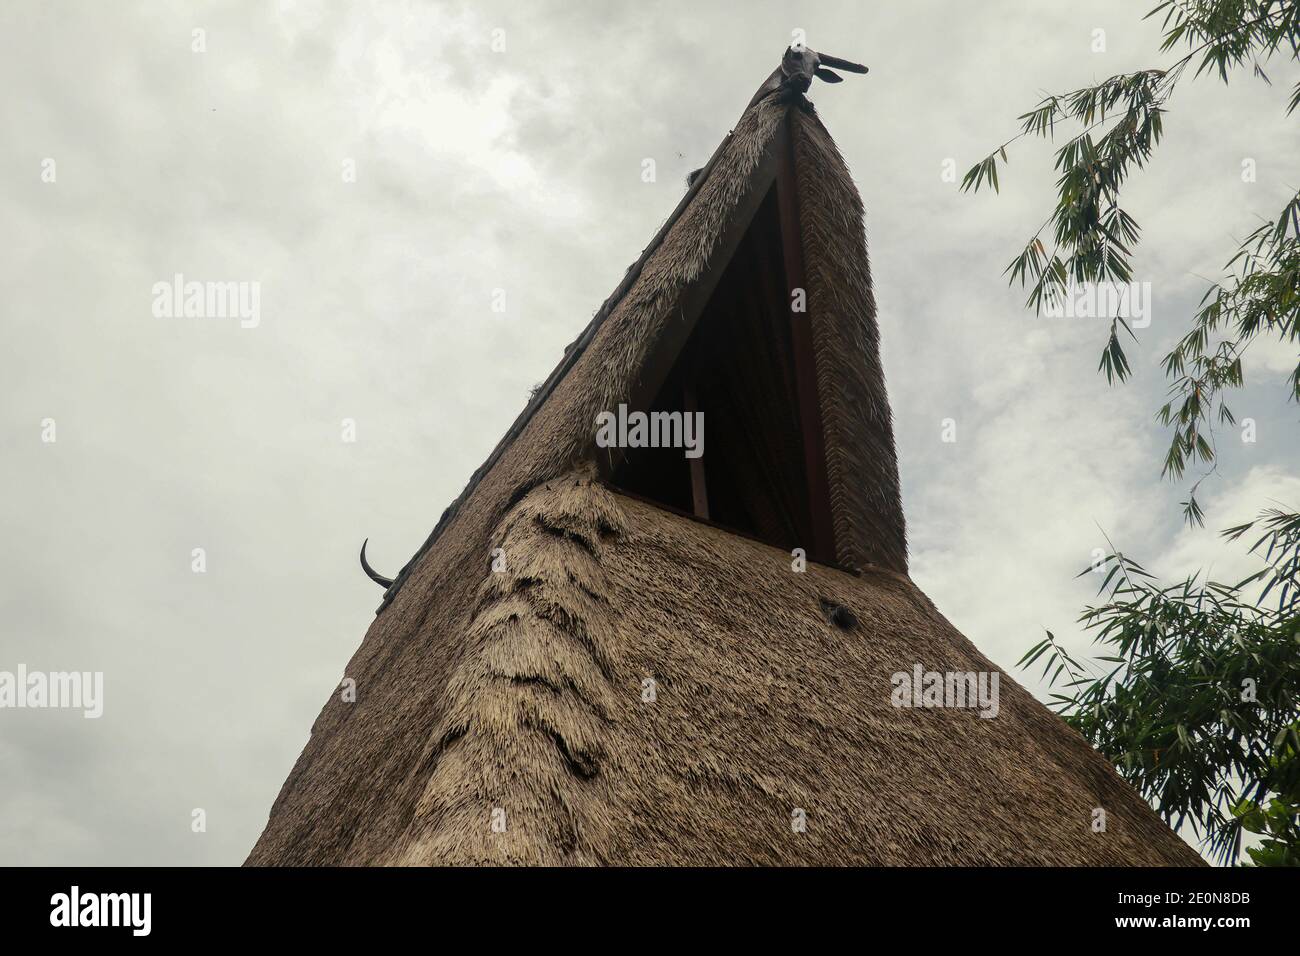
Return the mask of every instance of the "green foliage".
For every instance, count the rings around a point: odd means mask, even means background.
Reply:
[[[1262,533],[1252,548],[1264,566],[1247,580],[1230,585],[1194,578],[1163,586],[1137,562],[1115,551],[1102,564],[1104,603],[1086,609],[1079,620],[1105,652],[1084,667],[1050,633],[1024,655],[1021,666],[1042,664],[1055,707],[1175,826],[1189,821],[1221,862],[1237,861],[1245,831],[1263,838],[1246,852],[1255,865],[1298,865],[1300,851],[1300,515],[1274,509],[1223,534],[1234,541],[1256,528]],[[1131,282],[1141,226],[1120,204],[1129,177],[1149,164],[1164,135],[1169,103],[1188,69],[1227,81],[1246,66],[1266,83],[1269,60],[1300,63],[1300,0],[1162,0],[1146,16],[1162,20],[1162,51],[1187,50],[1168,67],[1115,75],[1094,85],[1047,97],[1020,118],[1020,132],[975,165],[961,181],[964,191],[999,190],[999,166],[1008,164],[1007,146],[1026,136],[1055,141],[1059,126],[1073,131],[1055,153],[1057,203],[1051,213],[1005,270],[1010,282],[1028,290],[1027,306],[1037,311],[1058,305],[1074,285]],[[1186,333],[1163,360],[1170,396],[1156,416],[1172,433],[1162,475],[1179,481],[1190,467],[1215,468],[1214,425],[1236,423],[1225,395],[1244,384],[1242,353],[1261,337],[1300,346],[1300,196],[1299,191],[1245,239],[1201,300]],[[1134,332],[1119,314],[1113,316],[1098,368],[1110,383],[1126,381],[1133,372],[1123,344]],[[1195,495],[1203,474],[1182,504],[1187,522],[1201,526],[1205,517]],[[1300,353],[1289,381],[1289,398],[1300,402]],[[1299,83],[1288,102],[1288,115],[1300,105]]]
[[[1276,56],[1292,63],[1300,61],[1300,0],[1162,0],[1146,17],[1162,19],[1162,53],[1184,47],[1188,52],[1169,67],[1116,75],[1092,86],[1045,97],[1035,108],[1020,116],[1021,132],[981,160],[963,178],[961,189],[974,192],[986,184],[999,191],[998,165],[1008,163],[1007,146],[1026,135],[1055,141],[1058,124],[1078,129],[1056,152],[1058,203],[1007,269],[1010,282],[1028,289],[1027,306],[1037,311],[1056,305],[1074,284],[1131,281],[1141,226],[1120,206],[1121,191],[1131,175],[1148,164],[1162,138],[1167,105],[1190,65],[1196,64],[1193,76],[1215,75],[1226,84],[1235,72],[1250,66],[1254,75],[1270,82],[1263,66]],[[1188,332],[1163,360],[1171,397],[1156,417],[1173,432],[1162,470],[1165,477],[1178,481],[1192,464],[1212,469],[1216,456],[1212,434],[1215,416],[1222,424],[1235,421],[1223,394],[1244,384],[1241,355],[1261,335],[1300,345],[1300,195],[1291,196],[1279,214],[1250,235],[1225,266],[1226,276],[1207,290]],[[1123,318],[1115,315],[1098,365],[1109,383],[1126,381],[1132,373],[1121,332],[1137,340]],[[1203,524],[1203,513],[1196,499],[1197,481],[1182,506],[1188,523]],[[1300,401],[1300,353],[1290,381],[1291,399]],[[1288,104],[1288,114],[1300,106],[1300,82]],[[1042,234],[1049,229],[1053,247],[1049,253]]]
[[[1300,805],[1278,797],[1264,804],[1251,800],[1242,800],[1232,811],[1239,818],[1243,829],[1264,837],[1258,846],[1246,848],[1246,852],[1255,866],[1300,866]],[[1286,759],[1294,762],[1296,751],[1292,746]]]
[[[1190,329],[1162,362],[1174,397],[1156,415],[1163,425],[1173,426],[1174,435],[1164,463],[1164,475],[1180,479],[1189,461],[1211,462],[1215,459],[1211,443],[1206,438],[1216,413],[1220,421],[1231,425],[1236,420],[1223,397],[1224,390],[1243,386],[1242,352],[1263,334],[1300,346],[1300,193],[1295,194],[1276,219],[1265,222],[1246,239],[1226,266],[1236,274],[1207,289]],[[1290,399],[1300,401],[1300,363],[1289,376]]]
[[[1189,820],[1215,858],[1227,863],[1239,857],[1243,830],[1267,835],[1260,846],[1247,851],[1257,865],[1300,864],[1300,655],[1300,515],[1270,509],[1257,520],[1222,532],[1231,541],[1256,528],[1263,532],[1250,550],[1262,558],[1262,569],[1234,585],[1190,579],[1163,587],[1138,562],[1119,553],[1110,554],[1100,567],[1106,573],[1099,590],[1108,600],[1083,612],[1080,621],[1106,653],[1097,655],[1106,673],[1091,673],[1062,647],[1051,632],[1021,658],[1022,668],[1044,663],[1042,676],[1065,692],[1052,694],[1054,705],[1173,826]]]

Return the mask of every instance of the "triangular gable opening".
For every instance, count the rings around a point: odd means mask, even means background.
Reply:
[[[608,482],[621,491],[787,550],[802,548],[810,560],[835,565],[822,421],[818,403],[790,144],[786,128],[772,144],[772,160],[754,188],[752,217],[722,262],[714,264],[699,283],[708,293],[694,315],[683,313],[676,337],[667,335],[642,378],[646,394],[657,385],[652,398],[631,396],[628,409],[645,411],[651,440],[681,433],[677,447],[625,447],[600,454]],[[702,430],[690,428],[702,419]]]

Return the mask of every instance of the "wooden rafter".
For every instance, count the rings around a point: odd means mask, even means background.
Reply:
[[[809,556],[826,563],[835,563],[836,555],[827,476],[825,445],[816,372],[811,311],[799,312],[790,311],[795,373],[813,539],[808,550]],[[794,289],[802,289],[807,305],[807,288],[797,190],[792,123],[788,119],[780,131],[776,179],[786,280],[789,287],[786,291],[786,308],[790,309]]]

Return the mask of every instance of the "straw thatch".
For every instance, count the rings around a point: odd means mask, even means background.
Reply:
[[[928,670],[994,670],[907,579],[903,523],[859,200],[833,142],[814,116],[769,96],[751,105],[677,210],[396,581],[345,674],[357,682],[356,702],[331,695],[248,860],[250,864],[982,863],[1133,864],[1192,863],[1198,859],[1077,735],[1003,674],[999,717],[983,720],[973,710],[897,709],[890,704],[891,675],[920,663]],[[673,319],[713,273],[771,178],[779,136],[792,136],[837,562],[860,572],[813,564],[796,573],[786,552],[615,492],[594,465],[593,424],[598,413],[627,399]],[[1105,833],[1091,831],[1095,807],[1108,813]],[[506,566],[491,567],[498,547]]]

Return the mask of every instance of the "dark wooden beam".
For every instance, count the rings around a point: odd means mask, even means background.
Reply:
[[[709,509],[703,456],[688,458],[692,492],[693,511],[696,517],[707,520],[709,516]],[[699,410],[694,383],[688,377],[683,390],[683,403],[685,416],[693,416]]]
[[[813,537],[807,552],[822,563],[834,564],[837,558],[831,515],[825,449],[813,344],[813,316],[808,299],[796,178],[792,117],[782,126],[776,178],[781,225],[782,248],[786,279],[785,308],[790,317],[796,382]],[[805,313],[790,311],[794,289],[804,289]]]

